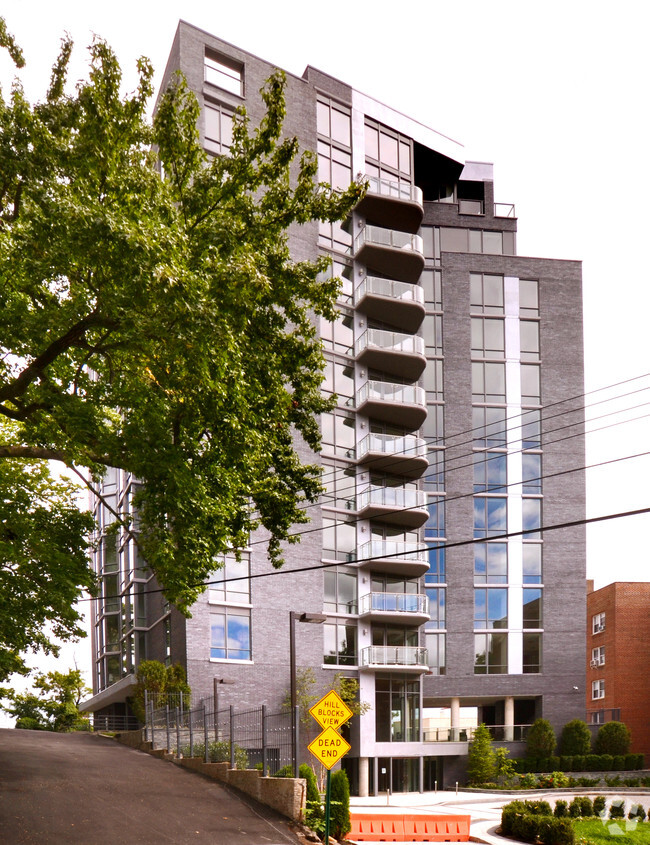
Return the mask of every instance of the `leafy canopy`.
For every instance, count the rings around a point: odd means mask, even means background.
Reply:
[[[40,674],[35,677],[33,685],[38,692],[17,693],[13,691],[1,691],[10,702],[1,708],[16,718],[16,729],[49,730],[63,732],[88,729],[88,724],[79,710],[80,699],[92,691],[85,685],[80,669],[71,669],[64,673],[56,671]]]
[[[319,448],[318,415],[329,406],[320,393],[323,361],[312,315],[332,317],[338,282],[324,278],[327,261],[292,261],[288,247],[288,227],[344,218],[363,192],[358,183],[341,193],[315,183],[316,158],[283,133],[285,78],[278,71],[261,93],[267,113],[258,127],[250,129],[244,110],[236,117],[231,155],[208,159],[199,144],[197,101],[178,77],[162,96],[152,125],[146,118],[153,71],[146,58],[138,61],[139,82],[134,93],[121,95],[121,69],[112,50],[100,39],[91,44],[89,78],[66,94],[66,69],[73,44],[65,39],[44,101],[31,107],[18,84],[0,104],[0,420],[0,501],[16,502],[16,484],[10,480],[29,462],[55,460],[98,481],[109,465],[140,478],[138,543],[170,600],[185,612],[201,591],[221,552],[245,545],[253,528],[266,528],[273,565],[282,563],[281,545],[294,524],[308,521],[303,507],[320,493],[319,468],[301,461],[296,448],[301,439],[314,450]],[[18,539],[34,546],[33,561],[48,579],[53,562],[47,550],[36,548],[40,525],[19,525]],[[83,520],[69,531],[70,561],[86,553]],[[83,566],[70,571],[69,589],[90,584]],[[0,43],[21,58],[2,21]]]

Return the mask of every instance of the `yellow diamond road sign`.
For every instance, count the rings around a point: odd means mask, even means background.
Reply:
[[[311,708],[309,712],[322,728],[336,728],[340,727],[352,717],[353,713],[349,707],[343,701],[335,690],[332,690]]]
[[[307,746],[309,750],[327,769],[331,769],[351,748],[350,744],[332,727],[328,727]]]

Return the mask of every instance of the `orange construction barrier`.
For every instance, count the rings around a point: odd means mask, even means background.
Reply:
[[[421,842],[468,841],[470,834],[470,815],[423,814],[395,815],[386,813],[382,814],[357,813],[351,812],[351,830],[347,837],[352,841]]]

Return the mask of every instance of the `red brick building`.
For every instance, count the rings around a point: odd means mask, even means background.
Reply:
[[[595,725],[614,720],[624,722],[631,731],[631,752],[646,754],[646,760],[650,759],[650,673],[644,659],[650,640],[650,582],[616,582],[594,591],[592,581],[588,581],[587,602],[587,665],[586,706],[588,724]]]

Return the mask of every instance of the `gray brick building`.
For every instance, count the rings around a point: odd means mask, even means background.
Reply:
[[[328,254],[343,281],[337,322],[319,325],[328,366],[323,390],[338,394],[338,408],[323,418],[323,478],[327,491],[299,545],[288,548],[284,570],[273,574],[260,539],[253,537],[241,563],[229,559],[186,621],[156,593],[127,536],[100,545],[96,560],[107,598],[96,606],[93,628],[95,712],[123,712],[137,662],[147,657],[184,664],[194,696],[211,696],[215,678],[234,682],[223,689],[224,702],[239,707],[281,704],[289,688],[289,611],[326,613],[325,625],[296,625],[297,666],[315,670],[319,692],[327,689],[336,672],[359,679],[361,699],[373,706],[351,726],[352,752],[344,761],[356,793],[417,790],[462,778],[468,735],[460,726],[460,708],[468,707],[517,753],[527,725],[542,715],[559,730],[570,719],[584,716],[585,650],[585,542],[583,526],[543,532],[538,529],[585,517],[581,273],[580,263],[517,256],[515,207],[495,202],[492,164],[465,161],[461,145],[309,66],[301,78],[288,75],[286,133],[297,135],[302,148],[318,152],[320,179],[341,187],[359,172],[369,177],[368,193],[344,226],[310,224],[291,234],[293,254],[299,259]],[[274,66],[187,24],[180,23],[164,79],[180,68],[201,103],[201,137],[210,154],[228,154],[233,109],[244,103],[254,125],[264,113],[259,91]],[[105,480],[104,491],[119,504],[129,498],[133,479],[116,472]],[[424,717],[433,708],[441,708],[447,723],[434,729]],[[134,608],[127,620],[121,615],[117,592]]]

